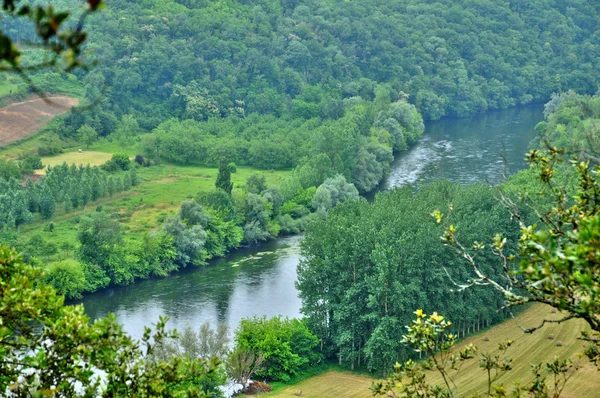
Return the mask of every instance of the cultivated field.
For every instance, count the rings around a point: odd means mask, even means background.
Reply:
[[[57,95],[44,99],[37,97],[32,97],[25,101],[11,104],[5,107],[0,109],[0,146],[2,146],[30,135],[36,132],[47,123],[55,116],[68,112],[71,107],[78,104],[78,100],[67,96]]]
[[[583,343],[577,340],[585,326],[584,322],[573,320],[563,324],[551,324],[531,335],[525,335],[518,326],[526,327],[537,326],[544,318],[557,319],[561,314],[553,314],[548,306],[536,305],[523,312],[513,320],[509,320],[482,333],[459,343],[458,347],[473,343],[483,352],[497,352],[497,345],[509,339],[515,342],[506,355],[513,359],[513,370],[502,376],[497,383],[502,383],[511,391],[516,382],[526,383],[531,380],[531,363],[549,362],[556,356],[563,358],[570,357],[582,366],[568,383],[561,397],[567,398],[586,397],[600,397],[600,373],[583,358],[579,358],[578,354],[582,352]],[[371,380],[363,376],[336,372],[329,372],[322,375],[314,377],[264,396],[269,397],[294,397],[296,393],[302,392],[302,397],[321,397],[325,398],[346,397],[369,397]],[[461,397],[467,397],[477,391],[482,392],[486,391],[487,375],[479,368],[477,360],[472,360],[464,365],[455,379],[459,388]],[[429,380],[434,383],[442,383],[441,377],[431,371]]]

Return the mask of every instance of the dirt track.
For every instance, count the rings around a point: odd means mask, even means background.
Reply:
[[[57,95],[48,97],[44,100],[36,96],[22,102],[14,103],[0,109],[0,146],[2,146],[25,137],[34,133],[46,124],[55,116],[68,112],[71,107],[78,104],[78,100],[70,97]]]

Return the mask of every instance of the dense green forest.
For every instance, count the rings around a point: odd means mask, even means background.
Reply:
[[[359,96],[366,100],[374,100],[377,84],[387,83],[396,92],[405,91],[427,120],[447,115],[464,116],[475,112],[546,100],[552,93],[572,89],[582,93],[594,92],[600,41],[597,30],[599,5],[593,2],[577,0],[546,0],[533,2],[480,0],[476,1],[305,1],[299,0],[265,1],[160,1],[137,3],[116,1],[89,22],[90,40],[88,47],[100,63],[83,79],[89,99],[97,98],[106,89],[102,105],[95,115],[102,127],[113,115],[118,119],[127,114],[134,114],[143,128],[149,131],[169,117],[204,120],[212,116],[246,115],[253,114],[308,118],[338,118],[343,99]],[[111,133],[111,129],[102,129],[101,134]]]
[[[455,281],[468,285],[474,276],[461,257],[452,248],[444,248],[439,241],[442,231],[431,216],[434,209],[449,213],[447,221],[459,231],[457,239],[462,242],[481,242],[486,246],[497,233],[507,239],[506,256],[514,255],[520,232],[519,224],[500,199],[503,195],[518,204],[521,219],[527,226],[539,222],[537,214],[551,214],[547,188],[536,177],[537,169],[533,168],[510,177],[498,187],[474,184],[463,186],[442,181],[426,185],[415,192],[413,187],[398,188],[377,195],[373,204],[365,200],[345,202],[309,226],[302,244],[303,259],[298,269],[298,287],[303,304],[302,311],[314,331],[324,342],[325,354],[353,367],[363,363],[376,372],[388,369],[400,358],[410,357],[412,351],[401,342],[405,324],[410,324],[415,307],[429,311],[441,311],[455,322],[451,330],[459,337],[470,331],[502,319],[505,297],[500,292],[477,286],[464,290],[459,289]],[[538,145],[565,145],[568,150],[593,154],[598,142],[599,96],[589,97],[571,92],[553,98],[546,106],[546,119],[535,128],[539,131]],[[565,207],[571,206],[576,195],[577,180],[572,169],[566,166],[542,166],[555,168],[554,184],[565,189]],[[477,254],[480,269],[488,276],[504,281],[497,257],[491,250]],[[527,198],[529,202],[520,203],[520,198]]]
[[[194,162],[214,166],[223,154],[239,165],[278,169],[302,166],[319,154],[326,154],[334,169],[356,184],[361,192],[372,190],[388,165],[388,148],[399,152],[420,137],[419,119],[402,103],[407,100],[427,119],[463,115],[548,99],[552,93],[574,89],[581,93],[594,93],[599,65],[598,5],[592,2],[547,0],[524,4],[512,1],[298,1],[225,1],[173,2],[160,0],[137,3],[118,1],[88,19],[87,61],[96,62],[90,72],[76,72],[88,105],[70,114],[56,131],[66,143],[82,142],[86,131],[124,143],[141,140],[145,154],[183,163]],[[344,153],[325,147],[330,135],[347,136],[347,120],[358,103],[372,104],[360,122],[361,140],[352,139],[353,148]],[[26,41],[35,35],[23,20],[2,20],[4,30],[17,39]],[[61,90],[61,76],[47,73],[44,79],[34,80],[45,90]],[[359,159],[356,171],[346,163],[352,158]],[[24,59],[40,57],[26,52]],[[70,2],[59,2],[58,7],[68,7]],[[143,139],[138,136],[144,132],[153,133]]]

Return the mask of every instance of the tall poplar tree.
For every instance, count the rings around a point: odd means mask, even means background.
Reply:
[[[217,179],[215,185],[217,189],[221,189],[231,195],[233,184],[231,181],[231,170],[230,166],[225,157],[221,157],[219,163],[219,169]]]

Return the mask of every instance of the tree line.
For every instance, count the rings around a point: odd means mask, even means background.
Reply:
[[[21,225],[32,222],[36,213],[44,220],[50,220],[62,204],[65,212],[69,212],[77,208],[84,207],[91,202],[104,197],[110,197],[119,192],[130,189],[133,185],[138,185],[140,181],[134,168],[128,171],[118,174],[110,174],[98,167],[68,165],[64,163],[54,167],[48,166],[45,175],[35,182],[31,178],[27,178],[24,184],[21,175],[17,178],[12,174],[8,180],[0,180],[0,227],[14,228],[19,229]]]

